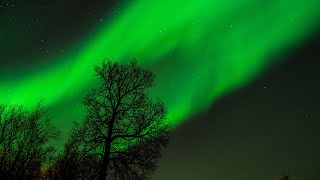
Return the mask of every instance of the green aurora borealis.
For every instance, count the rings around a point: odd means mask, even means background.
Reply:
[[[56,64],[46,68],[24,69],[25,76],[14,82],[2,80],[0,88],[0,97],[1,103],[14,103],[28,105],[32,105],[42,98],[55,111],[61,111],[53,116],[58,124],[71,125],[72,121],[79,119],[79,113],[81,109],[79,105],[86,90],[93,85],[93,66],[105,58],[111,58],[124,62],[134,56],[142,65],[154,70],[157,76],[157,85],[152,94],[164,100],[169,112],[169,119],[173,125],[177,125],[187,118],[212,104],[216,98],[247,83],[255,77],[270,65],[277,62],[276,56],[287,51],[292,47],[307,38],[318,26],[320,16],[319,12],[320,0],[297,1],[282,0],[265,2],[252,0],[213,0],[161,0],[136,0],[131,2],[122,3],[123,8],[120,13],[114,14],[103,24],[87,35],[81,43],[81,50],[77,49],[57,60]],[[10,72],[6,72],[6,78],[10,79]]]

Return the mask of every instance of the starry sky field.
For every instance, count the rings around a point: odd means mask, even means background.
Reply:
[[[320,147],[316,140],[320,137],[319,128],[319,95],[320,89],[318,68],[320,64],[319,46],[320,2],[316,0],[310,0],[306,2],[284,0],[263,2],[252,0],[217,0],[163,1],[131,0],[123,1],[107,0],[88,1],[36,0],[23,1],[13,0],[0,0],[0,103],[19,104],[32,106],[42,98],[51,109],[50,113],[59,129],[67,133],[74,121],[81,121],[82,115],[81,100],[86,91],[96,83],[93,74],[93,66],[107,57],[120,62],[126,62],[135,57],[141,65],[154,71],[157,76],[157,86],[151,91],[151,95],[163,99],[169,111],[168,118],[177,131],[153,179],[175,179],[264,180],[271,179],[280,174],[283,169],[288,169],[298,179],[317,179],[320,175],[316,165],[320,158],[318,154]]]

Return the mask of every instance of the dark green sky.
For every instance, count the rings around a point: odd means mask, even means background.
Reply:
[[[292,174],[298,176],[302,180],[315,180],[320,179],[319,169],[320,153],[320,112],[319,108],[320,94],[319,72],[320,62],[320,41],[316,33],[295,49],[280,56],[272,57],[285,60],[283,64],[276,66],[265,72],[253,82],[234,92],[221,98],[206,111],[195,116],[181,125],[177,127],[177,132],[159,164],[160,167],[154,176],[154,180],[272,180],[273,176],[280,175],[281,171],[289,168]],[[0,80],[6,80],[14,82],[24,77],[22,71],[32,71],[42,66],[48,67],[61,62],[57,62],[65,53],[77,52],[86,41],[87,35],[103,22],[109,21],[105,14],[117,12],[122,1],[109,0],[85,1],[67,0],[33,0],[27,1],[1,0],[0,15]],[[5,74],[9,74],[14,79],[8,79]],[[61,105],[59,109],[65,109]],[[64,125],[60,123],[60,128]]]
[[[60,0],[29,0],[25,1],[17,0],[1,0],[2,7],[0,7],[0,34],[1,46],[0,51],[1,57],[0,62],[2,70],[22,68],[33,68],[42,65],[47,65],[60,62],[48,62],[48,57],[53,56],[60,56],[78,48],[86,35],[97,26],[102,23],[101,20],[105,21],[106,13],[116,11],[115,6],[115,1],[109,0],[101,0],[93,1],[89,3],[85,1],[67,0],[68,1]]]
[[[282,171],[287,169],[300,180],[315,180],[320,179],[319,167],[320,155],[320,86],[319,82],[320,78],[320,38],[315,37],[299,47],[295,51],[281,57],[287,61],[281,65],[273,68],[265,73],[254,82],[243,88],[221,99],[212,105],[208,111],[196,116],[182,126],[178,134],[173,139],[163,158],[160,162],[160,167],[153,179],[157,180],[167,179],[172,180],[176,179],[191,180],[201,179],[208,180],[271,180],[276,176],[280,175]]]

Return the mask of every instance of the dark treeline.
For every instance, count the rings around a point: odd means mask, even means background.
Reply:
[[[52,125],[52,119],[47,116],[48,109],[44,106],[43,102],[39,102],[34,108],[11,105],[0,105],[0,179],[55,179],[59,180],[84,179],[137,180],[150,179],[157,167],[157,163],[163,150],[168,145],[170,134],[169,127],[166,121],[166,109],[161,99],[154,100],[149,97],[147,90],[155,86],[155,76],[151,71],[138,66],[137,61],[133,60],[128,64],[121,64],[110,61],[104,61],[95,67],[95,74],[99,80],[98,86],[91,89],[83,99],[82,103],[85,108],[85,115],[81,123],[75,123],[69,134],[62,152],[57,152],[55,148],[54,143],[61,138],[58,129]],[[280,180],[288,180],[289,176],[284,173]]]
[[[157,166],[156,165],[161,156],[161,152],[168,145],[170,133],[168,124],[166,122],[166,109],[161,99],[154,100],[149,97],[147,90],[155,86],[155,76],[151,71],[138,66],[137,61],[133,60],[128,64],[121,64],[110,61],[104,61],[95,67],[95,74],[99,80],[99,85],[91,90],[82,100],[86,115],[81,123],[75,123],[65,144],[62,152],[57,152],[54,145],[57,140],[61,139],[59,130],[52,123],[52,119],[47,116],[47,109],[41,101],[34,108],[11,105],[0,105],[0,179],[108,179],[117,180],[126,179],[131,180],[150,179]]]

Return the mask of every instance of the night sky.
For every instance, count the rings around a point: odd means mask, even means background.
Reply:
[[[320,179],[320,170],[319,166],[320,156],[320,145],[319,141],[320,135],[320,74],[319,70],[320,64],[320,36],[315,36],[300,46],[293,52],[278,58],[283,58],[286,62],[267,71],[252,83],[218,100],[208,110],[197,115],[179,127],[178,131],[160,162],[160,167],[153,178],[157,180],[166,179],[177,179],[192,180],[196,179],[239,180],[277,180],[282,171],[288,171],[296,180],[315,180]]]
[[[55,120],[56,125],[66,134],[74,121],[81,121],[81,99],[86,91],[94,84],[92,66],[105,58],[112,58],[123,63],[134,57],[144,66],[153,70],[156,74],[158,79],[156,88],[150,93],[165,100],[169,113],[168,118],[175,127],[176,132],[160,163],[154,179],[255,180],[272,180],[283,171],[289,169],[291,174],[298,179],[319,180],[320,146],[318,140],[320,136],[320,113],[319,109],[320,89],[318,68],[320,64],[319,12],[320,2],[313,0],[306,2],[284,0],[276,2],[263,3],[252,0],[216,0],[172,1],[166,0],[160,1],[134,0],[127,1],[101,0],[92,1],[74,0],[65,1],[59,0],[0,0],[0,103],[32,105],[42,97],[51,109],[50,114]]]

